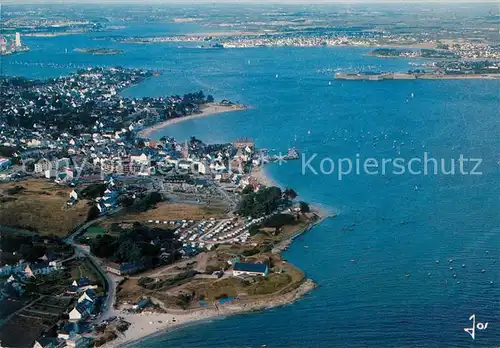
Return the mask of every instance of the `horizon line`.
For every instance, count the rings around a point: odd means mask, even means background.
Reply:
[[[174,0],[83,0],[14,0],[5,0],[0,4],[0,8],[3,5],[51,5],[55,4],[60,5],[88,4],[99,5],[116,4],[114,5],[125,4],[177,5],[215,5],[219,4],[230,5],[263,5],[297,5],[301,6],[318,5],[327,5],[331,4],[344,5],[367,4],[367,5],[380,4],[401,4],[401,0],[313,0],[305,4],[300,2],[302,0],[273,0],[269,1],[263,0]],[[409,4],[424,4],[428,5],[449,4],[496,4],[498,0],[408,0],[403,2],[404,5]]]

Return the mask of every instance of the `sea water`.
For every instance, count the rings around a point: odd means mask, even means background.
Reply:
[[[259,347],[265,343],[269,347],[495,347],[500,345],[499,257],[500,249],[500,136],[499,99],[500,81],[478,80],[406,81],[371,82],[334,80],[333,75],[338,69],[353,71],[407,71],[410,67],[406,59],[381,59],[365,56],[369,49],[344,47],[328,48],[288,48],[202,49],[171,44],[142,45],[105,42],[107,47],[123,49],[126,53],[115,56],[94,56],[73,52],[74,48],[104,46],[89,36],[75,36],[54,38],[25,38],[31,52],[2,58],[3,73],[41,78],[69,73],[77,68],[96,65],[155,68],[164,73],[122,93],[126,96],[164,96],[202,90],[218,99],[225,98],[252,106],[249,110],[212,116],[179,123],[155,133],[154,137],[173,136],[183,140],[193,135],[207,142],[229,142],[239,137],[252,137],[258,146],[284,152],[292,146],[307,158],[315,155],[314,168],[319,169],[319,159],[327,157],[335,162],[340,158],[422,158],[425,152],[436,158],[480,158],[482,175],[386,175],[350,174],[339,179],[337,171],[330,175],[314,174],[300,160],[266,166],[265,171],[281,185],[294,188],[303,200],[315,203],[338,215],[325,221],[297,239],[283,256],[317,282],[319,287],[295,304],[258,313],[245,314],[194,326],[144,340],[139,345],[143,347]],[[489,322],[488,329],[476,332],[475,341],[464,331],[473,313],[480,322]]]

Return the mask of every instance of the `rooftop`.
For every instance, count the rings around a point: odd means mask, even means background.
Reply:
[[[255,264],[243,263],[239,262],[234,265],[233,270],[237,271],[248,272],[261,273],[265,273],[267,268],[267,265],[263,264]]]

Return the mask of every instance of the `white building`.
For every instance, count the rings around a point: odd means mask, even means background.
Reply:
[[[79,297],[78,302],[79,303],[81,303],[85,301],[88,301],[92,303],[95,303],[97,299],[97,297],[92,289],[88,289]]]
[[[137,156],[131,155],[130,158],[130,162],[135,163],[137,163],[143,165],[149,165],[150,161],[148,156],[146,154],[142,153],[142,154]]]
[[[93,307],[93,303],[87,300],[83,300],[82,302],[77,303],[77,304],[69,313],[69,319],[73,321],[76,321],[83,320],[89,316],[92,311]]]
[[[40,263],[33,264],[29,264],[25,267],[24,272],[24,274],[28,277],[32,277],[41,275],[45,275],[49,274],[55,270],[56,269],[48,264],[49,263],[43,262],[38,262]]]
[[[205,175],[209,173],[209,169],[207,165],[202,161],[198,161],[200,162],[195,162],[193,163],[196,168],[197,166],[198,173],[204,175]]]
[[[74,190],[73,189],[70,193],[70,199],[78,200],[79,196],[78,198],[78,193]]]
[[[268,266],[264,264],[255,264],[243,263],[239,262],[234,264],[233,271],[233,276],[239,276],[244,275],[257,276],[255,275],[267,276],[267,275],[269,271]]]
[[[54,159],[56,160],[51,161],[45,158],[43,158],[36,163],[35,162],[34,168],[34,172],[37,173],[44,173],[44,174],[48,171],[53,171],[53,170],[57,171],[70,166],[70,159],[68,158]]]
[[[35,162],[34,168],[34,172],[37,173],[44,173],[50,170],[52,166],[52,163],[48,160],[44,158],[45,159],[42,159],[36,163]]]
[[[17,47],[21,47],[22,45],[21,40],[21,36],[19,32],[16,32],[15,37],[15,46]]]
[[[89,343],[87,339],[78,334],[77,334],[66,340],[66,347],[73,348],[85,348],[89,346]]]

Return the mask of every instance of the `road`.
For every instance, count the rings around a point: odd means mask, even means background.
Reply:
[[[67,237],[63,241],[67,244],[71,245],[75,249],[75,254],[83,256],[89,260],[105,282],[106,297],[102,305],[100,315],[95,319],[96,323],[99,319],[108,318],[114,309],[114,305],[116,290],[116,283],[106,272],[103,267],[102,262],[86,250],[79,245],[75,243],[74,239],[85,231],[89,227],[97,222],[102,220],[109,216],[119,212],[122,208],[118,208],[94,220],[88,222],[80,226],[76,227],[74,231]]]
[[[130,279],[139,279],[145,277],[158,277],[166,275],[171,275],[172,273],[171,271],[178,267],[182,269],[182,268],[187,267],[188,263],[196,262],[196,257],[192,257],[190,258],[181,260],[181,261],[154,269],[145,273],[141,273],[140,275],[134,276],[129,276]],[[185,270],[179,270],[178,274],[179,273],[183,272]]]

